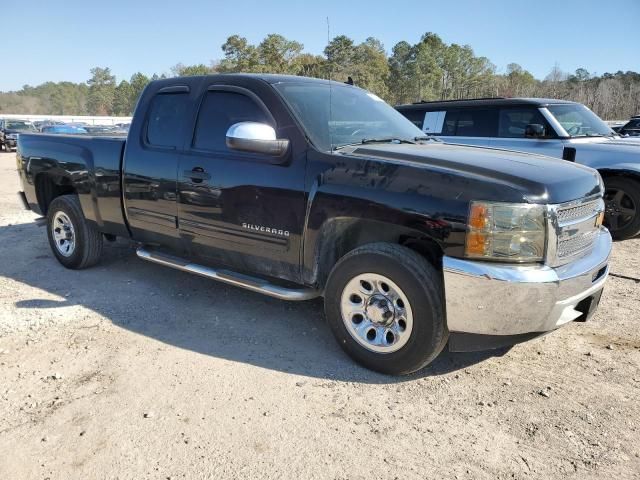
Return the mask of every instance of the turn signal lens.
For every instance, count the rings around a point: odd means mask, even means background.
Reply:
[[[538,262],[544,259],[546,240],[546,226],[545,207],[541,205],[513,204],[486,202],[471,202],[465,248],[465,256],[475,258],[498,261],[507,261],[520,263],[529,262]]]
[[[599,227],[603,225],[604,217],[605,213],[603,210],[597,217],[595,225],[597,227]]]
[[[486,252],[488,245],[487,239],[487,235],[483,233],[473,231],[468,233],[467,237],[466,246],[466,251],[468,255],[479,256],[484,256]]]
[[[477,203],[472,203],[470,209],[469,224],[471,228],[478,230],[484,230],[488,223],[488,209],[486,205]]]

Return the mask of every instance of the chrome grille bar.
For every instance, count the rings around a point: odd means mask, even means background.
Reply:
[[[591,197],[568,203],[548,206],[548,219],[549,235],[547,245],[547,254],[546,263],[552,266],[558,266],[568,263],[574,258],[591,250],[601,227],[596,220],[604,210],[604,203],[601,197]]]

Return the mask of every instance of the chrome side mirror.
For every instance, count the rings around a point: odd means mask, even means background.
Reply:
[[[289,139],[277,139],[275,129],[269,125],[256,122],[239,122],[231,126],[226,133],[226,144],[229,149],[247,152],[263,154],[272,156],[281,157],[289,150]]]

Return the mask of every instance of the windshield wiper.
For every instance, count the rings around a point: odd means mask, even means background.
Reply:
[[[368,144],[379,143],[396,143],[415,144],[417,140],[412,140],[404,139],[393,137],[388,137],[384,138],[364,138],[360,141],[335,146],[333,149],[335,151],[346,147],[353,146]]]

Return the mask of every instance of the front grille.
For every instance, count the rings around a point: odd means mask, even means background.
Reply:
[[[601,200],[596,200],[579,205],[561,208],[558,209],[557,216],[559,224],[563,224],[574,221],[589,218],[597,215],[600,210]]]
[[[557,253],[559,258],[564,258],[579,254],[592,246],[596,239],[598,232],[599,231],[596,230],[579,235],[575,235],[565,240],[560,240],[558,243],[558,248]]]
[[[591,199],[581,202],[570,202],[572,203],[551,206],[552,216],[551,227],[555,236],[551,252],[551,256],[547,259],[550,264],[556,266],[568,263],[573,258],[590,250],[597,239],[600,228],[597,222],[597,218],[604,209],[604,203],[602,199]]]

